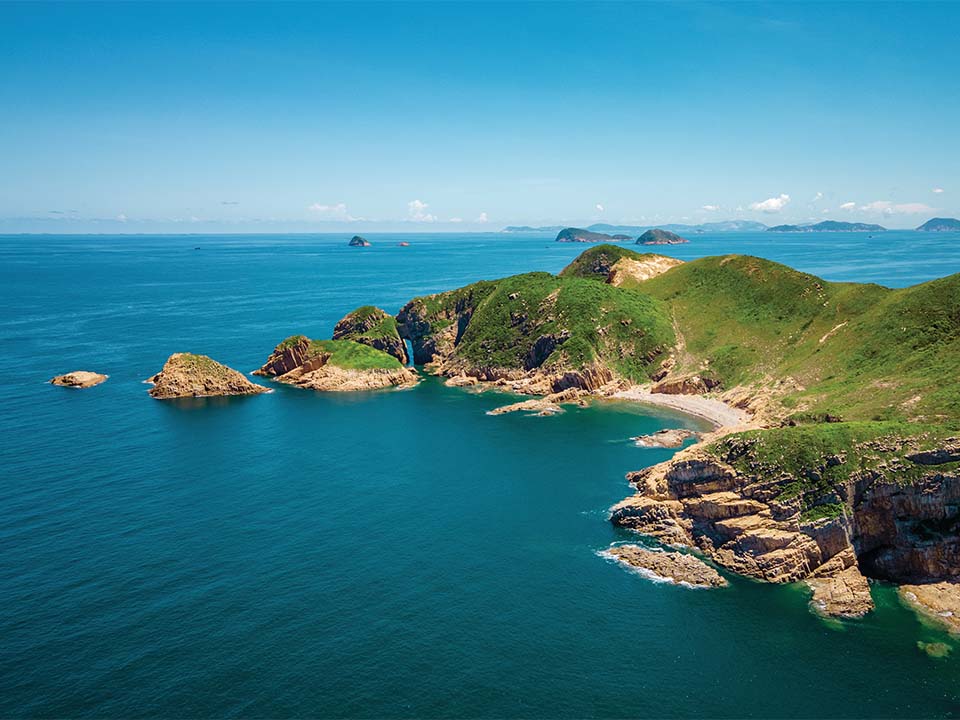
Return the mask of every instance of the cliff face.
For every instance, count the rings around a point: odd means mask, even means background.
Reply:
[[[332,336],[334,340],[350,340],[367,345],[395,357],[403,365],[408,364],[409,360],[405,344],[399,334],[396,321],[393,317],[381,309],[373,306],[365,306],[353,311],[340,320],[336,325]]]
[[[148,380],[154,385],[148,393],[153,397],[159,399],[168,399],[184,397],[201,397],[260,394],[270,390],[251,382],[239,372],[221,364],[206,356],[187,353],[176,353],[169,357],[162,370]]]
[[[448,377],[465,376],[508,385],[514,390],[544,395],[570,388],[594,391],[614,381],[647,380],[674,339],[670,324],[654,300],[581,277],[559,276],[531,272],[492,283],[478,283],[456,291],[414,299],[398,313],[400,335],[411,340],[417,363],[430,363],[433,370]]]
[[[771,582],[808,581],[815,590],[814,602],[828,614],[859,615],[871,608],[865,576],[903,583],[960,578],[960,474],[958,468],[960,442],[956,438],[922,435],[898,436],[892,427],[880,433],[853,434],[835,447],[818,443],[808,431],[783,429],[796,437],[781,437],[775,461],[754,434],[738,434],[679,453],[673,460],[629,475],[638,493],[612,508],[611,522],[668,542],[698,547],[720,565],[742,574]]]
[[[332,392],[355,391],[414,385],[419,377],[415,371],[402,366],[397,359],[368,345],[348,340],[313,341],[301,334],[286,339],[276,347],[265,363],[255,374],[276,378],[280,382],[314,390]]]

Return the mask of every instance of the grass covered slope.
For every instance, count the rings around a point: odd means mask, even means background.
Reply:
[[[547,273],[527,273],[492,282],[480,283],[452,292],[415,299],[400,312],[401,334],[411,339],[418,362],[439,362],[445,374],[465,373],[487,378],[535,373],[559,376],[569,373],[587,375],[599,368],[607,380],[616,375],[636,381],[646,380],[662,355],[673,343],[673,332],[665,310],[651,297],[571,275],[554,276]],[[576,386],[577,379],[568,378]]]
[[[396,319],[381,309],[374,306],[370,305],[358,308],[347,315],[336,324],[333,334],[333,340],[349,340],[366,345],[391,355],[403,364],[407,363],[408,359],[405,345],[398,332]]]

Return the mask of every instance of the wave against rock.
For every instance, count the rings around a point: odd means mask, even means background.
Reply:
[[[51,384],[64,387],[77,388],[87,388],[95,386],[104,382],[108,379],[108,375],[87,371],[75,371],[65,374],[56,376],[49,381]]]
[[[726,587],[729,583],[715,570],[701,560],[691,555],[678,552],[657,551],[634,545],[619,545],[611,547],[603,553],[628,566],[647,571],[660,578],[675,583],[681,583],[696,587]]]
[[[243,395],[250,395],[269,392],[269,389],[251,382],[239,372],[217,362],[206,356],[188,353],[175,353],[169,357],[161,371],[147,381],[153,385],[148,394],[157,399]]]

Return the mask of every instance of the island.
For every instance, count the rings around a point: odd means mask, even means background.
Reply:
[[[688,243],[688,240],[670,231],[655,228],[646,231],[637,239],[636,244],[641,245],[668,245]]]
[[[917,228],[916,231],[931,232],[960,232],[960,220],[953,218],[932,218]]]
[[[349,246],[354,247],[368,247],[372,245],[368,240],[361,236],[356,235],[351,238],[348,244]]]
[[[611,508],[610,522],[665,544],[687,546],[728,571],[771,583],[806,583],[815,613],[856,618],[872,610],[869,578],[917,588],[938,582],[937,593],[910,592],[911,606],[946,607],[960,598],[960,390],[952,379],[960,376],[960,274],[901,289],[854,283],[834,283],[765,259],[737,254],[684,261],[603,243],[584,252],[558,275],[535,271],[409,300],[395,317],[398,335],[411,343],[414,361],[455,386],[482,385],[543,398],[517,407],[542,415],[591,396],[630,399],[682,409],[713,420],[715,427],[667,461],[627,475],[635,494]]]
[[[799,225],[780,225],[771,227],[766,230],[769,232],[884,232],[887,228],[874,224],[844,222],[827,220],[815,224]]]
[[[602,242],[621,239],[630,239],[630,237],[625,235],[620,235],[616,236],[595,232],[580,228],[566,228],[557,233],[556,242],[572,242],[585,243]]]
[[[147,382],[153,386],[149,392],[151,397],[158,399],[244,395],[252,395],[269,392],[269,389],[251,382],[239,372],[217,362],[207,356],[189,353],[175,353],[168,358],[161,371],[150,378]]]
[[[53,385],[72,388],[89,388],[100,384],[106,381],[109,376],[104,374],[88,371],[74,371],[69,373],[56,376],[49,381]]]
[[[366,343],[347,339],[331,340],[313,340],[303,335],[295,335],[287,338],[277,345],[262,367],[255,371],[255,375],[270,377],[279,382],[303,388],[327,392],[349,392],[416,385],[419,377],[416,371],[406,367],[395,357]],[[372,342],[372,336],[363,339]]]

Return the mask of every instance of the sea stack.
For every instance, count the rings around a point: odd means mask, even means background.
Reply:
[[[352,247],[368,247],[372,245],[368,240],[361,236],[355,234],[349,242],[348,245]]]
[[[644,245],[668,245],[688,243],[688,240],[672,232],[656,228],[645,231],[637,240],[635,244]]]
[[[108,379],[108,375],[87,371],[75,371],[52,378],[49,382],[54,385],[73,388],[89,388],[100,384],[104,382]]]
[[[201,397],[243,395],[250,395],[269,392],[269,389],[253,383],[239,372],[217,362],[206,356],[188,353],[175,353],[169,357],[161,371],[147,381],[154,385],[148,393],[156,399],[169,399],[187,397]]]

